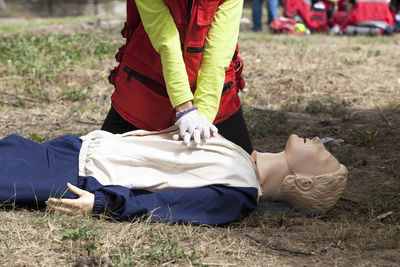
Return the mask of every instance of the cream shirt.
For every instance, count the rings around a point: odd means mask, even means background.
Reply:
[[[168,131],[158,132],[150,132],[141,130],[120,134],[114,134],[104,131],[98,130],[81,137],[82,145],[79,157],[79,176],[91,176],[95,178],[103,185],[119,185],[133,189],[144,189],[156,192],[172,189],[197,188],[217,184],[232,187],[250,187],[257,188],[259,198],[262,192],[257,177],[255,165],[249,155],[240,147],[221,137],[216,137],[206,140],[204,144],[197,146],[192,142],[190,146],[184,145],[182,141],[174,141]],[[163,138],[163,135],[167,135],[168,139]]]

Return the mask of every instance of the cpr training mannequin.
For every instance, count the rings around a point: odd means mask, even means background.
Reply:
[[[58,138],[40,145],[16,135],[9,136],[0,141],[0,201],[9,201],[13,203],[34,206],[45,206],[46,199],[49,207],[66,212],[80,212],[98,214],[106,212],[116,220],[126,220],[143,215],[149,215],[153,221],[188,222],[196,224],[223,224],[239,219],[255,208],[259,197],[284,201],[301,210],[329,210],[336,203],[346,186],[347,171],[324,147],[318,139],[309,140],[291,136],[284,151],[276,154],[254,152],[252,158],[240,147],[220,137],[212,138],[199,146],[184,146],[181,141],[172,140],[173,131],[156,132],[136,131],[120,135],[116,135],[103,131],[94,131],[80,138],[72,135]],[[66,183],[70,183],[71,191],[66,189]]]

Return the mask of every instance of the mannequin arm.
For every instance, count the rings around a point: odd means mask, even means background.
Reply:
[[[126,187],[115,185],[109,185],[105,186],[101,184],[93,177],[88,177],[85,183],[84,189],[94,193],[95,197],[93,209],[93,214],[101,214],[105,213],[114,219],[120,221],[130,220],[142,216],[150,217],[151,221],[174,222],[180,222],[198,224],[207,224],[212,225],[228,223],[237,220],[246,215],[257,206],[257,189],[252,188],[227,187],[220,185],[214,185],[200,188],[168,190],[159,192],[152,192],[140,189],[131,189]]]
[[[74,214],[78,212],[84,214],[100,214],[105,212],[116,220],[120,221],[129,220],[142,216],[150,216],[152,221],[171,222],[180,222],[196,224],[207,224],[212,225],[223,224],[235,221],[245,216],[257,206],[257,190],[254,188],[238,188],[215,185],[199,188],[170,190],[159,192],[154,192],[138,189],[130,189],[126,187],[114,185],[104,186],[100,184],[93,178],[88,178],[86,185],[86,190],[81,189],[70,184],[68,184],[69,189],[74,193],[80,197],[76,199],[69,199],[49,198],[46,202],[47,208],[51,210],[58,211],[70,214]]]
[[[215,225],[229,223],[237,220],[245,216],[257,206],[257,190],[247,188],[243,189],[233,188],[216,185],[201,188],[168,190],[160,192],[151,192],[143,190],[129,190],[131,189],[116,186],[108,187],[101,191],[103,199],[100,199],[100,194],[96,194],[96,202],[95,206],[100,209],[94,209],[94,213],[101,213],[108,210],[111,216],[117,220],[130,220],[139,216],[150,216],[151,221],[192,223],[193,225],[204,224]],[[97,203],[104,203],[103,210]]]
[[[64,213],[73,214],[77,213],[88,214],[92,214],[93,210],[95,195],[87,191],[81,189],[68,183],[68,189],[80,197],[76,199],[72,199],[62,198],[63,199],[55,198],[50,198],[46,201],[47,209],[54,211],[59,211]]]

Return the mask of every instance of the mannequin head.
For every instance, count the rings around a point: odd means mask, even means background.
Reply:
[[[326,211],[332,208],[336,203],[345,190],[347,182],[347,170],[345,166],[341,165],[333,155],[328,152],[319,138],[310,139],[300,138],[296,135],[291,135],[288,140],[284,150],[280,153],[275,154],[267,153],[260,153],[256,152],[251,155],[256,164],[261,186],[264,192],[263,198],[286,202],[294,208],[304,211]]]

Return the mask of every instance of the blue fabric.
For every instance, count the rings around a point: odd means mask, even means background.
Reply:
[[[9,201],[13,203],[26,205],[36,207],[43,207],[44,203],[50,196],[55,197],[75,198],[74,194],[67,190],[66,182],[77,185],[78,179],[78,157],[81,145],[81,140],[77,137],[72,135],[64,136],[42,144],[39,144],[32,141],[16,135],[12,135],[5,138],[0,141],[0,201]]]
[[[255,31],[261,31],[262,29],[262,7],[264,0],[253,0],[252,3],[252,10],[253,26],[252,30]],[[268,21],[268,25],[270,25],[275,18],[278,17],[278,0],[266,0],[267,4]]]
[[[83,187],[88,191],[95,192],[95,202],[94,213],[100,214],[106,209],[115,220],[129,220],[138,216],[145,215],[150,216],[152,221],[175,222],[173,223],[188,222],[195,224],[207,224],[212,225],[228,223],[239,219],[249,214],[257,205],[257,188],[251,188],[227,187],[220,185],[214,185],[200,188],[190,189],[182,189],[170,190],[159,192],[151,192],[144,190],[132,190],[126,187],[113,185],[109,186],[102,186],[94,177],[87,177]]]
[[[236,188],[217,185],[193,189],[182,189],[159,192],[151,192],[144,190],[132,190],[126,187],[113,185],[103,186],[93,177],[78,177],[78,167],[79,151],[81,147],[81,140],[76,136],[64,136],[42,144],[37,143],[16,135],[12,135],[0,141],[0,201],[10,201],[19,204],[37,207],[43,207],[46,200],[51,197],[77,198],[74,194],[67,190],[66,183],[70,183],[95,194],[94,214],[99,214],[105,211],[110,213],[115,220],[129,220],[142,215],[151,216],[151,221],[176,222],[213,225],[229,223],[247,215],[252,210],[256,208],[257,202],[257,188]]]

